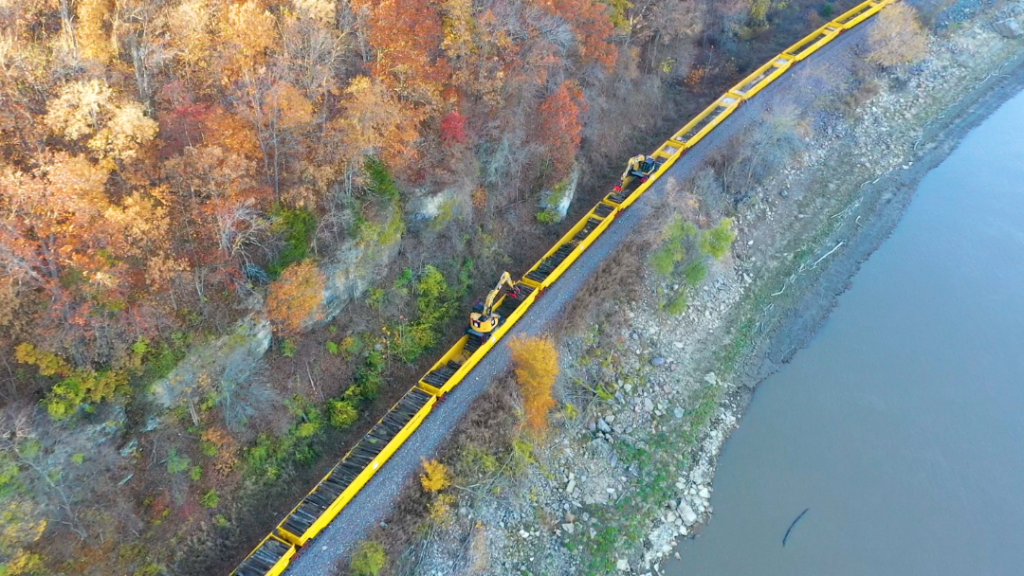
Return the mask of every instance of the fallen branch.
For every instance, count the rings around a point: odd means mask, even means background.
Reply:
[[[313,389],[314,393],[320,395],[321,401],[325,401],[325,398],[322,392],[318,390],[315,384],[310,370],[309,364],[310,363],[306,362],[306,369],[308,378],[312,389]]]
[[[797,523],[809,510],[807,507],[803,512],[801,512],[791,524],[787,530],[782,543],[783,547],[785,547],[786,543],[791,532],[794,527]]]
[[[811,267],[812,269],[816,267],[819,263],[829,256],[841,247],[845,242],[841,240],[835,247],[816,261]]]

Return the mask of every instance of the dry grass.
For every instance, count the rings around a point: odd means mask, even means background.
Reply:
[[[868,57],[870,61],[883,66],[895,66],[919,60],[926,54],[928,46],[928,35],[918,19],[917,12],[914,8],[904,3],[900,3],[888,7],[877,16],[877,22],[868,30],[870,53]]]
[[[610,327],[608,323],[615,316],[614,311],[620,307],[624,295],[637,293],[641,285],[646,265],[645,259],[639,255],[647,253],[653,244],[649,240],[633,238],[628,240],[603,262],[597,273],[591,276],[577,292],[574,299],[568,304],[556,331],[562,337],[581,333],[600,318],[605,329]]]

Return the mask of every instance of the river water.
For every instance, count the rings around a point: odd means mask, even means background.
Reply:
[[[1024,575],[1024,115],[1024,94],[1014,97],[968,135],[948,159],[925,177],[895,233],[864,265],[812,343],[758,388],[747,413],[722,452],[714,483],[714,516],[696,540],[685,542],[679,550],[682,559],[664,565],[668,575],[782,575],[793,576],[894,575]],[[791,522],[807,507],[809,511],[793,528],[785,548],[781,543]]]

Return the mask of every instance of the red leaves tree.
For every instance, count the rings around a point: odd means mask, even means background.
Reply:
[[[466,118],[457,111],[451,111],[445,115],[442,119],[440,128],[442,141],[448,144],[455,143],[464,143],[468,140],[468,135],[466,131]]]

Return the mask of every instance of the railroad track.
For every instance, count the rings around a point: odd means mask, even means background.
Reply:
[[[281,576],[298,550],[323,531],[424,421],[440,398],[457,386],[524,314],[614,222],[617,216],[635,202],[690,149],[694,147],[745,102],[751,99],[791,68],[816,52],[844,32],[857,26],[897,0],[867,0],[822,26],[758,68],[701,112],[652,153],[659,167],[647,180],[628,179],[620,191],[610,193],[572,227],[517,283],[517,295],[507,294],[494,305],[501,324],[487,337],[477,337],[467,334],[443,355],[276,527],[232,572],[230,576]]]

